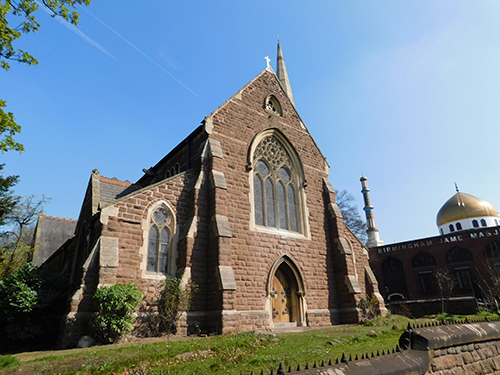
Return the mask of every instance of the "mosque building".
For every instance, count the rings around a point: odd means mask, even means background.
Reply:
[[[488,202],[475,196],[461,192],[456,186],[456,193],[444,203],[437,214],[436,222],[440,236],[424,238],[390,244],[384,244],[376,227],[366,177],[362,176],[361,181],[365,205],[370,263],[378,281],[381,294],[388,303],[400,304],[403,300],[414,315],[429,313],[437,306],[431,303],[440,300],[441,291],[436,281],[436,273],[447,273],[452,276],[454,286],[450,294],[452,304],[461,311],[474,309],[485,299],[492,274],[500,274],[500,218],[498,210]]]

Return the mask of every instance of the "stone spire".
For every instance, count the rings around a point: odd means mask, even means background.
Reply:
[[[375,221],[373,211],[374,208],[371,204],[370,196],[369,194],[370,190],[367,185],[367,178],[363,176],[360,179],[362,186],[362,192],[364,200],[364,209],[366,216],[367,230],[368,240],[366,246],[370,248],[384,245],[384,241],[380,240],[379,231],[375,225]]]
[[[283,55],[279,41],[278,40],[277,53],[277,77],[283,89],[293,104],[295,105],[291,88],[288,76],[284,59]]]

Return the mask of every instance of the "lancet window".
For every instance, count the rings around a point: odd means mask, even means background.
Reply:
[[[151,217],[148,246],[147,261],[147,272],[167,273],[169,248],[172,229],[173,220],[171,212],[165,206],[161,206],[155,210]]]
[[[298,196],[300,178],[290,156],[282,144],[273,134],[262,139],[254,151],[253,164],[254,173],[253,178],[254,206],[255,225],[269,228],[273,228],[295,232],[301,232],[300,206]]]

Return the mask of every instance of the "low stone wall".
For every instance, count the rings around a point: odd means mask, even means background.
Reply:
[[[415,300],[405,300],[386,303],[386,306],[392,314],[396,314],[409,316],[417,318],[433,314],[437,311],[442,311],[441,301],[438,297],[437,299]],[[478,304],[476,298],[472,296],[468,297],[456,297],[445,301],[446,311],[451,314],[460,315],[464,315],[475,314],[478,310]]]
[[[442,349],[436,349],[431,352],[432,361],[430,370],[425,374],[437,374],[441,375],[450,374],[500,374],[500,342],[495,341],[485,343],[464,345]]]
[[[270,374],[286,374],[291,373],[309,375],[397,375],[401,374],[416,375],[477,375],[500,374],[500,321],[481,321],[471,322],[465,321],[458,324],[432,324],[415,328],[410,324],[401,337],[398,347],[391,351],[373,354],[367,357],[363,355],[349,356],[344,355],[342,359],[338,359],[333,363],[315,363],[309,369],[309,365],[285,368],[282,364],[276,371],[272,370]]]

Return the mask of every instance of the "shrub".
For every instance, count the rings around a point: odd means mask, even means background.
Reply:
[[[364,321],[372,319],[377,315],[377,311],[379,303],[379,302],[375,295],[371,295],[371,296],[367,294],[365,300],[365,298],[361,298],[359,302],[359,306],[362,312]]]
[[[146,328],[142,329],[146,335],[158,336],[164,334],[171,334],[176,332],[176,325],[179,318],[183,311],[189,310],[192,298],[197,291],[197,285],[193,283],[184,286],[181,279],[177,278],[172,278],[163,281],[161,289],[157,298],[155,311],[150,311],[146,323]]]
[[[110,286],[101,286],[94,294],[94,302],[98,310],[90,317],[90,325],[95,335],[95,338],[104,343],[112,343],[116,341],[132,330],[132,324],[136,320],[134,315],[137,311],[142,299],[142,293],[134,282],[130,282],[127,284],[117,284]]]

